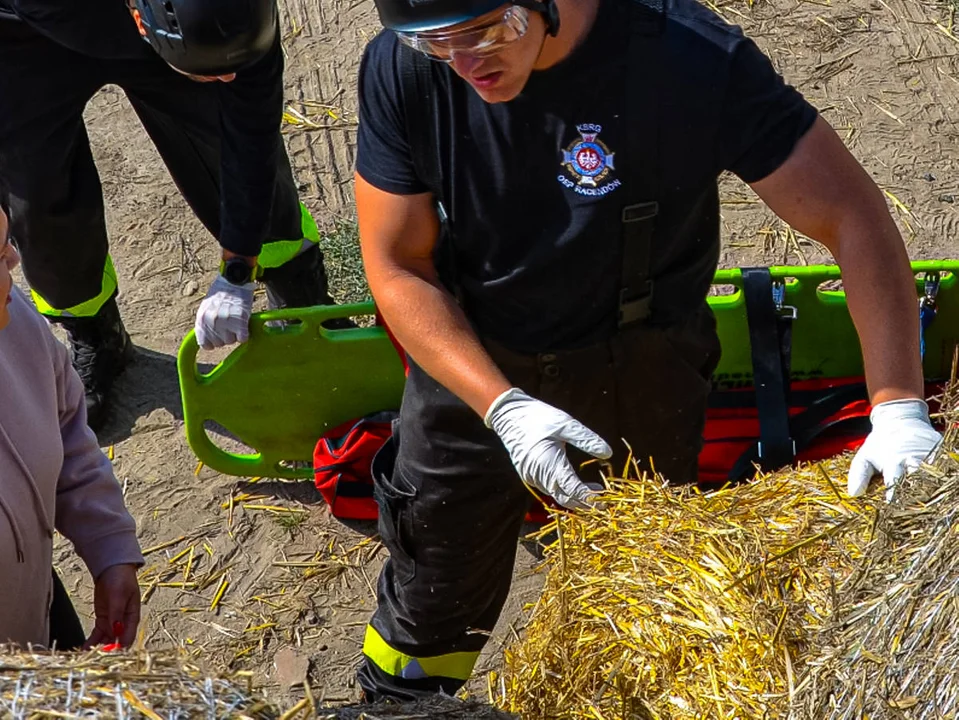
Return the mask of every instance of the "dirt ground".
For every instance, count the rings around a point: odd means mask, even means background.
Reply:
[[[359,659],[364,625],[375,604],[374,586],[383,555],[371,525],[345,525],[332,519],[311,485],[228,477],[198,466],[184,438],[174,356],[216,266],[216,246],[180,198],[119,89],[107,87],[93,100],[86,115],[107,203],[113,256],[121,281],[120,307],[140,357],[117,383],[115,417],[99,438],[110,452],[148,556],[142,579],[145,596],[143,635],[148,646],[182,645],[214,669],[250,671],[269,694],[288,698],[287,687],[306,674],[317,701],[337,704],[357,700],[352,671]],[[817,105],[884,190],[914,258],[959,257],[959,107],[959,40],[950,33],[952,5],[911,0],[760,0],[753,6],[738,0],[718,8],[729,21],[742,25],[774,59],[778,69]],[[291,110],[286,138],[304,200],[326,232],[335,292],[340,300],[362,297],[364,290],[352,232],[351,180],[356,136],[355,80],[361,49],[378,28],[371,0],[281,0],[287,57],[287,95]],[[769,214],[741,182],[724,179],[724,265],[827,262],[823,248],[799,237]],[[535,547],[525,544],[518,552],[513,597],[470,689],[481,698],[486,696],[486,670],[496,667],[500,649],[523,624],[523,603],[534,601],[539,585]],[[67,544],[60,542],[55,559],[87,622],[91,606],[91,583]],[[247,507],[243,504],[289,508],[292,512]]]

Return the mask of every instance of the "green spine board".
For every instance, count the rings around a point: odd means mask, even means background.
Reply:
[[[313,450],[319,437],[334,426],[378,411],[399,409],[405,379],[402,364],[385,331],[379,327],[327,331],[320,324],[330,319],[374,314],[372,302],[352,305],[280,310],[253,314],[249,342],[240,345],[209,373],[201,373],[196,364],[198,348],[192,331],[184,340],[177,356],[187,440],[199,460],[211,468],[227,475],[311,479]],[[797,379],[857,377],[864,373],[857,334],[847,310],[844,293],[819,289],[822,283],[841,279],[838,266],[777,266],[769,269],[775,279],[786,279],[785,304],[798,308],[793,328],[792,378]],[[718,270],[713,284],[736,287],[734,293],[709,296],[708,302],[715,313],[723,352],[715,377],[718,388],[750,386],[752,376],[750,347],[740,269]],[[926,334],[925,376],[929,379],[948,378],[959,333],[959,260],[913,262],[918,296],[923,292],[923,273],[944,272],[938,296],[939,315]],[[208,422],[219,424],[255,453],[225,451],[212,442],[204,426]],[[299,324],[278,328],[266,324],[278,320],[298,320]],[[281,466],[281,460],[305,463],[306,467]]]
[[[862,376],[864,369],[859,340],[847,308],[845,292],[819,289],[823,283],[839,280],[841,276],[838,266],[777,266],[769,268],[773,278],[786,281],[785,305],[796,307],[797,316],[792,329],[792,380]],[[734,293],[710,296],[709,303],[715,313],[722,350],[722,357],[714,377],[716,387],[725,389],[752,385],[752,364],[745,304],[742,288],[742,273],[740,269],[726,269],[716,272],[714,285],[735,286]],[[917,300],[923,291],[923,279],[926,272],[939,272],[943,274],[937,299],[938,317],[926,333],[925,375],[929,380],[949,377],[954,349],[959,339],[959,261],[916,261],[911,267],[916,274]]]
[[[201,373],[197,366],[198,346],[193,332],[184,339],[177,358],[187,440],[200,461],[218,471],[230,475],[293,478],[311,478],[313,449],[323,433],[345,422],[374,412],[399,409],[405,379],[402,364],[384,329],[377,327],[327,331],[320,323],[335,318],[374,314],[373,303],[283,310],[253,314],[249,341],[239,346],[209,373]],[[228,452],[212,442],[205,428],[208,420],[220,425],[256,453]],[[300,321],[294,325],[270,328],[266,323],[277,320]],[[293,468],[279,465],[282,460],[306,463],[306,467]]]

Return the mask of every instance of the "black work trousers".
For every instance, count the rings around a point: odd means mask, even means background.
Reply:
[[[531,496],[519,478],[499,437],[466,405],[412,362],[394,437],[374,461],[375,489],[380,510],[379,531],[390,554],[378,581],[378,607],[368,627],[358,680],[369,696],[408,699],[440,691],[452,694],[464,684],[500,613],[509,592],[518,536]],[[488,344],[489,352],[512,383],[544,402],[559,407],[604,437],[614,449],[614,467],[619,473],[628,455],[623,438],[631,445],[642,468],[654,467],[674,483],[695,482],[711,376],[719,360],[719,344],[712,312],[705,306],[684,324],[664,329],[638,323],[605,342],[583,349],[524,356]],[[600,481],[595,465],[580,473],[588,481]]]
[[[53,592],[49,616],[50,624],[50,634],[49,647],[54,647],[62,651],[72,651],[81,649],[86,639],[81,622],[72,601],[57,572],[53,569]]]
[[[216,92],[212,84],[197,83],[174,72],[157,55],[140,60],[103,60],[79,54],[48,39],[23,22],[0,16],[0,175],[9,187],[10,232],[22,257],[24,273],[32,289],[52,308],[64,309],[92,302],[110,292],[105,292],[108,244],[101,187],[82,115],[89,100],[105,84],[121,86],[184,197],[203,224],[216,238],[220,225],[220,121]],[[269,238],[289,241],[303,238],[302,217],[289,160],[284,150],[280,155]],[[144,136],[116,137],[116,143],[143,143]]]

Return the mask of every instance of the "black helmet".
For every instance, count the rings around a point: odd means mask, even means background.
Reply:
[[[558,16],[554,0],[375,0],[375,4],[384,27],[393,31],[410,33],[432,31],[469,21],[492,11],[508,2],[542,13],[546,19],[548,31],[554,35],[558,29]]]
[[[212,76],[231,74],[261,59],[271,48],[277,33],[277,13],[275,0],[131,0],[135,15],[145,39],[166,62],[178,70],[191,74]]]

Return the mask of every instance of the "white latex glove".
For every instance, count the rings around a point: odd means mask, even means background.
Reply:
[[[513,388],[502,394],[492,403],[485,416],[485,424],[496,432],[505,446],[517,471],[524,482],[547,494],[569,509],[586,507],[595,490],[581,481],[567,458],[565,447],[567,442],[583,451],[601,459],[607,459],[613,454],[610,446],[600,437],[563,411],[535,399],[519,389]]]
[[[881,473],[887,490],[886,501],[891,501],[896,483],[907,473],[917,470],[941,442],[942,436],[930,423],[927,403],[918,399],[907,399],[881,403],[873,407],[870,417],[872,430],[854,458],[850,467],[847,490],[850,496],[859,496],[865,493],[873,476]]]
[[[196,317],[195,332],[198,343],[204,350],[247,341],[249,335],[249,324],[252,308],[255,283],[251,282],[241,286],[232,284],[221,275],[217,275],[204,299],[201,303]]]

